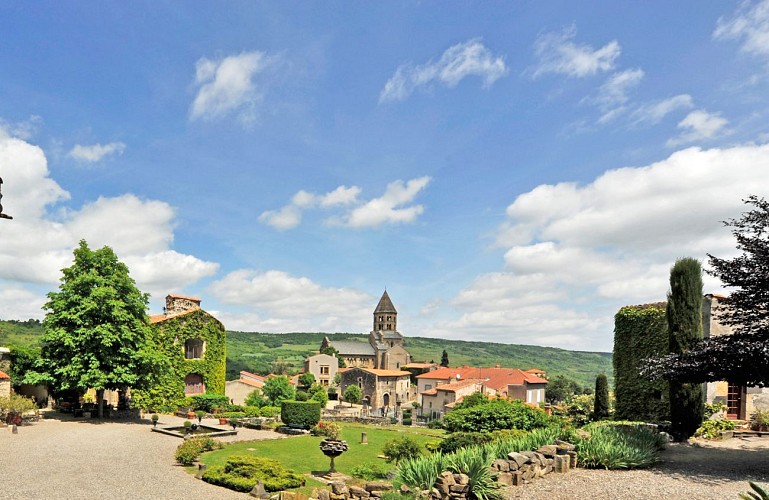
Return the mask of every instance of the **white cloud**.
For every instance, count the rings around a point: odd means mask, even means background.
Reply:
[[[46,157],[39,147],[9,135],[6,131],[0,134],[0,173],[3,178],[3,210],[15,218],[11,221],[3,221],[0,243],[0,280],[4,288],[12,287],[20,297],[39,296],[38,285],[53,289],[58,282],[61,269],[71,264],[73,250],[81,239],[86,239],[92,249],[108,244],[129,267],[140,288],[155,295],[163,295],[178,288],[182,284],[190,284],[217,271],[217,264],[200,260],[193,256],[178,253],[170,249],[173,239],[174,210],[166,202],[140,199],[129,194],[111,198],[102,197],[77,209],[68,209],[61,205],[71,197],[49,174]],[[14,311],[5,309],[6,318],[28,317],[28,310],[18,301]],[[28,301],[39,304],[42,299]]]
[[[224,315],[221,319],[232,329],[242,329],[275,332],[306,331],[357,332],[366,328],[371,312],[372,297],[355,289],[322,287],[308,278],[292,276],[284,272],[274,270],[263,272],[243,269],[232,272],[211,285],[211,292],[221,303],[237,306],[247,306],[249,313]]]
[[[80,145],[76,145],[69,151],[68,155],[76,160],[81,162],[92,163],[98,162],[106,157],[116,155],[122,155],[126,148],[126,145],[121,142],[113,142],[106,144],[97,144],[86,146]]]
[[[629,90],[637,86],[644,77],[644,72],[640,69],[631,69],[615,73],[609,77],[605,83],[600,88],[597,96],[591,101],[599,107],[603,113],[598,123],[606,123],[614,119],[625,111],[625,104],[628,100],[627,94]]]
[[[26,140],[30,139],[37,133],[43,122],[42,118],[37,115],[32,115],[26,120],[13,123],[0,119],[0,138],[14,137]]]
[[[264,211],[259,217],[259,221],[280,230],[292,229],[301,223],[303,211],[316,208],[327,209],[340,208],[342,212],[325,220],[328,224],[358,228],[378,226],[389,223],[411,223],[425,210],[422,205],[408,205],[427,185],[431,179],[426,176],[410,180],[406,184],[401,179],[390,183],[382,196],[365,202],[358,199],[362,189],[356,186],[340,186],[324,195],[318,195],[302,190],[296,193],[291,199],[291,203],[277,210]]]
[[[485,47],[479,39],[472,39],[466,42],[457,44],[447,49],[438,61],[431,61],[422,65],[404,64],[398,67],[395,73],[386,83],[379,97],[379,102],[398,101],[406,99],[415,89],[437,83],[453,88],[462,80],[469,76],[477,76],[482,78],[484,88],[488,88],[498,79],[505,75],[508,70],[502,57],[493,55],[489,49]]]
[[[741,50],[752,55],[769,59],[769,0],[763,0],[755,3],[744,2],[731,18],[720,18],[713,33],[714,39],[734,39],[742,41]]]
[[[371,200],[363,205],[352,210],[343,220],[344,225],[357,228],[378,226],[387,223],[411,223],[425,210],[422,205],[403,206],[412,202],[419,192],[425,188],[430,181],[430,177],[425,176],[420,178],[410,180],[405,184],[400,179],[389,184],[383,196]]]
[[[689,109],[694,106],[692,97],[687,94],[681,94],[663,100],[641,106],[633,112],[632,117],[635,123],[642,123],[657,124],[669,114],[680,109]]]
[[[274,62],[274,58],[267,56],[264,52],[254,51],[231,56],[216,60],[201,58],[196,64],[196,72],[195,85],[200,87],[190,109],[190,120],[219,118],[231,112],[238,111],[241,120],[250,121],[254,119],[254,108],[263,98],[263,90],[253,81],[257,75],[264,72],[267,67]]]
[[[572,26],[559,33],[548,33],[540,35],[535,42],[534,49],[538,62],[533,69],[533,78],[549,73],[561,74],[571,77],[584,77],[611,70],[614,68],[615,61],[621,53],[621,47],[616,40],[610,42],[598,49],[594,49],[590,46],[585,44],[576,44],[573,40],[576,35],[576,27]]]
[[[729,122],[718,114],[709,113],[703,110],[696,110],[691,112],[678,124],[678,128],[684,130],[681,134],[667,141],[667,145],[671,147],[679,145],[713,138],[722,133],[724,128]]]
[[[507,221],[499,231],[497,244],[505,249],[504,267],[501,271],[480,276],[457,295],[452,303],[459,313],[457,319],[438,322],[430,333],[441,336],[445,332],[510,342],[546,344],[575,349],[611,350],[613,316],[622,305],[665,300],[670,266],[681,256],[691,256],[706,262],[708,252],[723,258],[736,253],[733,237],[720,221],[739,216],[745,209],[742,200],[761,186],[769,185],[769,145],[750,145],[723,149],[691,148],[676,152],[665,159],[647,166],[619,168],[607,171],[588,184],[565,183],[542,185],[517,197],[507,208]],[[712,277],[704,276],[707,292],[721,292],[721,285]]]

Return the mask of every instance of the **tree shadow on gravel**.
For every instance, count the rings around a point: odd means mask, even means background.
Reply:
[[[683,480],[692,480],[705,484],[711,484],[715,485],[735,481],[747,481],[751,480],[765,483],[769,482],[769,439],[757,442],[753,439],[745,439],[735,438],[728,447],[722,446],[678,444],[669,444],[666,450],[660,453],[661,462],[649,471],[672,478],[679,478]]]

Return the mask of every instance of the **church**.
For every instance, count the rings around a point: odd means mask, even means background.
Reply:
[[[340,358],[344,359],[347,367],[355,367],[382,370],[398,370],[411,362],[411,356],[405,348],[403,335],[397,331],[397,312],[386,290],[385,290],[373,313],[373,326],[368,338],[368,342],[354,341],[336,341],[332,342],[325,336],[319,350],[323,352],[330,347],[336,350]]]

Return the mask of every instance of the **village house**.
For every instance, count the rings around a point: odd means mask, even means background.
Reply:
[[[323,354],[317,354],[307,358],[304,363],[304,373],[310,373],[314,376],[316,383],[322,386],[327,387],[332,384],[335,377],[338,371],[338,365],[339,361],[337,357],[333,355]]]
[[[409,372],[398,370],[385,370],[355,367],[340,370],[341,375],[340,388],[340,394],[344,394],[347,387],[354,384],[361,388],[362,396],[362,404],[374,414],[378,413],[385,415],[392,411],[396,411],[400,407],[413,399],[410,389],[411,385]]]
[[[261,390],[267,378],[262,376],[245,371],[241,371],[239,379],[235,380],[227,381],[225,385],[225,393],[230,399],[233,404],[244,406],[246,397],[252,392],[257,389]]]

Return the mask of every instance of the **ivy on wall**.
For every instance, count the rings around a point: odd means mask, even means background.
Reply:
[[[205,384],[206,393],[225,394],[226,354],[226,332],[222,323],[203,310],[197,310],[192,312],[169,318],[153,325],[153,340],[158,350],[165,352],[170,364],[170,369],[160,377],[158,383],[152,388],[134,393],[134,404],[146,410],[171,411],[184,403],[185,376],[195,373],[202,376]],[[205,341],[205,351],[202,359],[185,359],[185,341],[197,338]]]
[[[645,358],[662,356],[668,353],[668,333],[665,302],[652,304],[622,307],[615,316],[614,345],[613,360],[616,403],[615,410],[615,418],[621,420],[633,420],[654,421],[669,420],[670,412],[668,393],[668,383],[662,380],[651,381],[640,376],[639,371]]]

